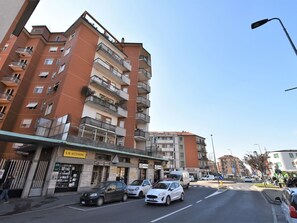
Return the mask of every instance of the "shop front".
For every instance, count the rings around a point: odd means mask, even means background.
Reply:
[[[139,169],[139,179],[144,180],[142,179],[147,179],[148,175],[147,177],[147,172],[148,166],[149,168],[148,161],[146,160],[141,160],[140,158],[139,163],[139,167],[138,165]]]

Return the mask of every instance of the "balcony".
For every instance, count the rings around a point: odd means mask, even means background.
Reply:
[[[137,99],[137,104],[139,107],[143,107],[148,108],[150,107],[150,100],[149,100],[146,98],[142,96],[138,96]]]
[[[122,128],[117,126],[116,129],[116,133],[115,131],[116,135],[124,137],[126,136],[126,129]]]
[[[102,129],[102,130],[110,132],[115,133],[116,129],[116,126],[109,123],[103,122],[103,121],[88,117],[84,117],[81,119],[80,126],[87,126],[96,129]]]
[[[120,107],[115,105],[115,104],[110,103],[96,96],[90,96],[86,98],[85,103],[89,103],[97,107],[103,111],[116,115],[118,117],[127,117],[127,111],[124,109]]]
[[[147,141],[148,139],[148,135],[149,137],[148,133],[140,129],[136,129],[134,135],[135,140],[138,141]]]
[[[98,87],[104,91],[108,93],[110,93],[115,96],[119,99],[129,100],[129,94],[116,87],[103,80],[103,79],[95,75],[91,77],[90,83],[95,86]]]
[[[152,76],[151,73],[150,73],[146,70],[142,68],[141,67],[138,71],[139,81],[146,81],[150,79],[151,79]]]
[[[127,71],[131,71],[132,67],[130,63],[127,61],[123,59],[116,53],[111,49],[103,43],[99,43],[97,47],[97,52],[101,55],[105,57],[108,56],[106,57],[110,58],[118,64],[122,70]]]
[[[100,58],[96,58],[93,64],[95,69],[96,69],[109,79],[120,84],[121,85],[130,85],[130,81],[129,77],[121,73],[105,62],[101,59]]]
[[[0,102],[3,103],[9,103],[11,101],[12,97],[12,95],[3,93],[0,93]]]
[[[4,76],[1,78],[1,82],[8,87],[13,87],[18,86],[18,85],[20,81],[21,80],[17,77],[10,75],[12,76]]]
[[[141,112],[137,113],[136,114],[136,119],[138,122],[139,123],[144,123],[145,124],[146,123],[150,123],[150,116],[143,113],[139,113]]]
[[[151,63],[150,59],[146,56],[142,55],[139,56],[140,67],[143,68],[149,68],[151,67]]]
[[[11,62],[13,63],[9,64],[9,66],[12,70],[17,71],[24,71],[26,67],[26,63],[22,62]]]
[[[138,93],[143,94],[147,94],[151,92],[151,87],[148,85],[142,82],[139,82],[137,86],[138,88]]]
[[[16,51],[16,53],[18,53],[20,57],[31,57],[33,52],[31,49],[27,48],[18,48]]]

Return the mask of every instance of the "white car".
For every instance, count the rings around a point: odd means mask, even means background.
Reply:
[[[277,200],[281,202],[281,208],[284,215],[288,223],[297,223],[297,189],[296,187],[294,188],[285,188],[282,193],[282,197],[280,199],[279,197],[275,198]]]
[[[255,182],[255,179],[252,177],[246,177],[242,180],[245,182],[251,182],[251,183]]]
[[[142,180],[135,180],[130,184],[127,186],[128,196],[132,197],[136,197],[143,198],[149,190],[150,189],[152,188],[152,184],[151,184],[150,180],[146,179]]]
[[[157,204],[164,204],[168,206],[172,201],[177,200],[183,201],[184,199],[184,190],[183,188],[178,181],[161,181],[154,185],[152,189],[150,189],[146,195],[145,199],[145,203],[148,204],[152,203]]]
[[[214,180],[215,179],[214,175],[209,175],[202,177],[201,180]]]

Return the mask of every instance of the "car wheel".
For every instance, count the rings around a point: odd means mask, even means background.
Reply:
[[[99,197],[96,204],[98,205],[96,206],[99,206],[103,205],[104,201],[104,198],[103,197]]]
[[[181,193],[180,200],[180,201],[184,201],[184,193]]]
[[[166,198],[165,205],[168,206],[170,205],[171,201],[170,196],[167,196]]]
[[[122,200],[123,202],[127,201],[128,197],[127,194],[124,194]]]
[[[143,198],[144,196],[144,195],[143,191],[140,191],[138,196],[139,198]]]

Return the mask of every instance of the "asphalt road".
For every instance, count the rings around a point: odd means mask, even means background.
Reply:
[[[173,202],[170,206],[150,205],[146,205],[143,199],[130,199],[126,202],[120,202],[108,204],[101,207],[90,207],[80,206],[79,204],[65,207],[40,211],[24,213],[8,217],[1,219],[1,223],[49,223],[53,222],[57,223],[62,222],[80,223],[89,222],[105,222],[109,223],[118,222],[124,223],[143,222],[159,223],[168,222],[180,222],[185,223],[189,222],[202,223],[232,223],[236,222],[245,223],[278,223],[283,222],[282,216],[278,215],[280,210],[279,206],[268,203],[260,193],[249,189],[250,184],[240,184],[236,188],[220,193],[216,193],[216,189],[203,187],[192,187],[185,191],[185,199],[183,202],[179,201]]]

